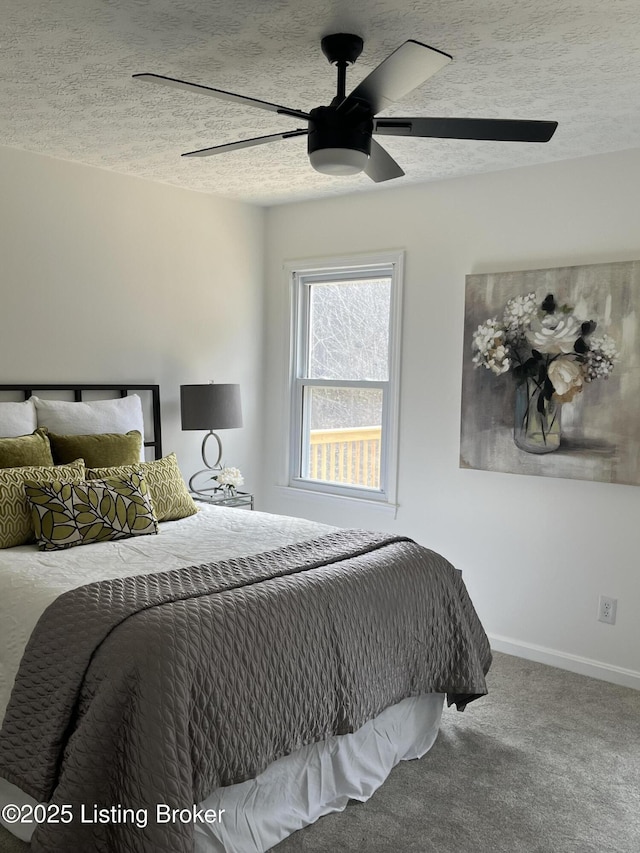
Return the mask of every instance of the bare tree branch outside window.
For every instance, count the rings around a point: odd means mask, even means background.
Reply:
[[[389,326],[391,283],[388,278],[360,281],[344,281],[337,283],[323,283],[310,285],[310,319],[309,377],[317,379],[366,380],[387,380],[389,367]],[[365,389],[331,388],[313,389],[310,429],[346,428],[380,425],[382,404],[380,393]]]

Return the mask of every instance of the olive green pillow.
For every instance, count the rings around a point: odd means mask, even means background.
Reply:
[[[63,483],[56,481],[48,483],[25,482],[26,496],[31,506],[33,525],[40,550],[57,550],[104,541],[116,540],[140,535],[157,534],[158,527],[146,484],[140,472],[119,477],[75,483]]]
[[[148,486],[157,520],[162,521],[175,520],[195,514],[199,510],[189,493],[179,468],[175,454],[171,454],[159,460],[126,466],[101,468],[87,471],[87,480],[97,479],[131,473],[138,470],[142,472]]]
[[[87,467],[95,468],[99,467],[129,465],[136,463],[140,464],[140,459],[142,443],[142,434],[137,430],[132,430],[125,434],[113,433],[78,435],[63,435],[50,433],[49,437],[53,458],[56,464],[66,463],[74,459],[83,458]]]
[[[57,481],[72,483],[82,482],[85,476],[84,460],[80,459],[68,465],[56,467],[50,466],[45,467],[33,466],[0,469],[0,548],[7,548],[32,542],[34,538],[30,508],[25,493],[25,481],[35,481],[39,483]]]
[[[38,429],[32,434],[7,438],[0,438],[0,469],[28,466],[53,466],[54,462],[46,429]],[[80,454],[73,457],[69,461],[79,458]]]

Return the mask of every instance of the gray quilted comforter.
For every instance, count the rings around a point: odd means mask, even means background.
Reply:
[[[386,707],[410,695],[442,691],[461,711],[468,702],[486,693],[485,676],[491,661],[489,645],[459,574],[445,559],[407,539],[354,530],[341,531],[260,555],[177,570],[89,584],[61,595],[43,614],[26,649],[0,736],[0,774],[40,801],[72,805],[74,820],[68,824],[41,824],[32,837],[33,853],[72,851],[94,853],[192,853],[193,829],[191,822],[155,823],[156,803],[186,809],[206,798],[213,789],[255,777],[272,761],[308,743],[355,730]],[[150,817],[145,829],[126,823],[81,823],[82,803],[87,815],[96,807],[146,808]]]

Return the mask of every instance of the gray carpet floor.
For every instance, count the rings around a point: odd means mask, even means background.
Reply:
[[[294,834],[273,849],[279,853],[332,853],[346,850],[355,853],[569,853],[640,853],[640,692],[498,653],[488,679],[490,695],[472,704],[462,713],[447,708],[436,744],[422,760],[401,763],[378,792],[366,804],[352,803],[341,813],[322,817],[316,824]],[[0,830],[0,853],[27,853],[29,848]],[[88,851],[63,851],[67,853],[92,853]]]

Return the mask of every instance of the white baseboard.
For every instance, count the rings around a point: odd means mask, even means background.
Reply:
[[[522,658],[616,684],[640,690],[640,672],[624,668],[544,647],[515,640],[502,636],[489,634],[489,639],[493,650]]]

